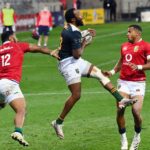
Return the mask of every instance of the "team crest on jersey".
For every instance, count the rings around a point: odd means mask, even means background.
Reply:
[[[79,69],[75,69],[76,73],[80,74],[79,73]]]
[[[123,46],[123,51],[126,51],[127,50],[127,46],[125,46],[124,48]]]
[[[135,46],[134,48],[134,52],[137,52],[139,50],[139,46]]]

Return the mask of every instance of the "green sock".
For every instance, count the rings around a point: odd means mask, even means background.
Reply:
[[[59,118],[56,120],[57,125],[58,124],[62,124],[63,123],[63,119]]]
[[[112,88],[110,92],[111,92],[111,93],[115,98],[118,102],[122,100],[123,98],[120,94],[115,87],[113,88]]]
[[[15,132],[18,132],[22,134],[23,133],[23,129],[21,128],[15,127]]]

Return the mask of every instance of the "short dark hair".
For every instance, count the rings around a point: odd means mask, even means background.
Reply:
[[[14,34],[14,32],[12,31],[5,31],[7,32],[3,32],[1,36],[1,40],[3,44],[5,41],[8,41],[10,36]]]
[[[137,25],[130,25],[129,28],[132,27],[137,30],[141,32],[142,32],[142,30],[141,26]]]
[[[67,23],[71,23],[72,21],[71,22],[72,18],[75,18],[74,12],[75,8],[70,8],[72,9],[68,9],[65,14],[65,19]]]

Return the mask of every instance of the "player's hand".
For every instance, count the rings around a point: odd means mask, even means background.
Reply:
[[[49,27],[49,31],[52,31],[53,29],[53,27]]]
[[[128,61],[128,66],[133,70],[138,70],[138,68],[136,64],[129,62]]]
[[[103,74],[107,77],[111,77],[112,75],[110,71],[102,71]]]
[[[90,33],[92,37],[96,36],[96,30],[92,29],[89,28],[88,30]]]
[[[36,32],[38,32],[38,27],[35,28]]]
[[[50,54],[53,58],[54,57],[59,60],[60,58],[58,54],[59,53],[59,49],[60,48],[56,49],[50,52]]]
[[[91,42],[87,41],[86,38],[83,38],[82,43],[82,47],[85,47],[91,44]]]

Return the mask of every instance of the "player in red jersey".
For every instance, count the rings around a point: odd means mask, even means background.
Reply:
[[[16,42],[16,40],[13,31],[6,31],[1,35],[1,39],[3,44],[0,47],[0,108],[4,108],[5,104],[9,104],[15,112],[15,116],[14,121],[15,129],[13,133],[11,135],[12,138],[16,140],[22,145],[27,146],[29,145],[27,141],[25,140],[23,136],[22,129],[24,122],[25,115],[26,109],[26,104],[25,99],[23,95],[19,86],[19,83],[21,79],[22,73],[22,67],[24,55],[24,53],[29,52],[37,53],[35,52],[37,52],[45,54],[54,56],[54,57],[58,58],[57,55],[56,51],[51,51],[50,49],[46,48],[38,47],[38,46],[23,42]]]
[[[134,124],[135,134],[132,143],[130,147],[130,150],[137,150],[140,142],[141,140],[140,135],[142,123],[141,113],[145,91],[145,83],[146,77],[144,71],[148,69],[150,69],[150,44],[142,40],[141,36],[142,32],[142,28],[140,26],[136,25],[129,25],[127,35],[128,41],[121,46],[121,56],[118,62],[115,66],[111,71],[107,72],[107,75],[110,76],[120,71],[120,77],[118,81],[118,89],[123,97],[129,98],[133,98],[138,100],[137,103],[133,104],[132,107],[132,112],[134,119]],[[126,135],[125,120],[124,115],[125,111],[125,107],[124,109],[119,109],[118,107],[117,114],[117,121],[119,132],[121,135],[121,149],[124,150],[128,149],[128,143]]]

